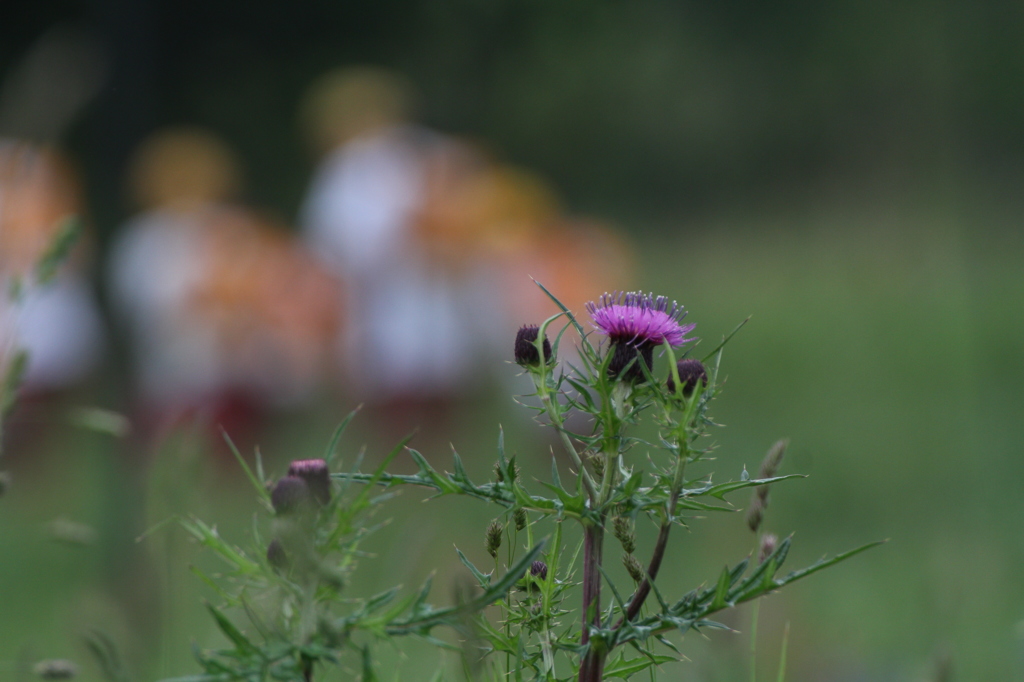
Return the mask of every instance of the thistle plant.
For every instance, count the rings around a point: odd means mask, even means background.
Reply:
[[[212,550],[229,568],[217,579],[193,569],[220,597],[223,604],[206,606],[231,647],[218,650],[194,649],[203,673],[174,679],[178,682],[281,681],[311,682],[322,669],[348,664],[360,669],[363,681],[376,679],[373,644],[407,635],[438,643],[431,632],[443,624],[458,628],[464,620],[501,598],[529,571],[541,548],[527,552],[485,591],[452,607],[438,608],[427,602],[433,580],[429,579],[414,593],[402,595],[398,586],[366,598],[346,593],[351,577],[363,555],[362,545],[382,524],[370,524],[373,511],[394,493],[374,494],[373,484],[380,481],[389,462],[404,449],[408,439],[401,442],[366,480],[370,485],[353,490],[343,477],[331,477],[330,468],[338,465],[337,445],[354,412],[339,426],[322,458],[292,461],[285,475],[268,485],[258,451],[254,470],[227,440],[255,490],[269,518],[266,523],[254,522],[251,547],[245,550],[224,540],[214,527],[193,516],[178,521],[196,541]]]
[[[686,311],[666,298],[638,292],[607,294],[587,306],[593,329],[588,331],[568,309],[544,289],[562,311],[540,324],[522,326],[514,342],[514,359],[531,377],[535,392],[519,401],[537,413],[538,421],[553,429],[573,469],[572,481],[563,481],[553,458],[550,481],[540,481],[540,489],[528,489],[513,458],[506,457],[503,434],[499,437],[494,479],[481,484],[471,481],[457,452],[451,473],[437,472],[420,453],[409,451],[419,468],[417,474],[334,474],[334,478],[382,486],[413,485],[431,489],[438,495],[462,495],[496,505],[503,513],[487,528],[485,545],[496,566],[486,573],[458,552],[483,594],[492,594],[501,570],[502,536],[507,537],[505,561],[510,573],[518,573],[520,551],[530,547],[531,570],[496,601],[501,615],[494,623],[482,612],[474,618],[478,633],[467,640],[478,650],[465,652],[466,673],[478,678],[599,681],[606,676],[627,677],[682,656],[667,635],[722,626],[710,619],[715,613],[766,595],[878,544],[873,543],[783,575],[779,572],[793,540],[766,534],[748,557],[726,567],[718,577],[678,597],[664,595],[657,586],[672,528],[689,524],[700,513],[735,511],[725,496],[741,489],[754,489],[751,528],[759,529],[771,485],[800,476],[777,474],[785,443],[774,447],[757,478],[750,478],[745,468],[737,480],[721,482],[691,471],[709,457],[710,405],[720,389],[719,372],[724,348],[739,327],[702,358],[689,357],[697,340],[688,336],[696,325],[683,323]],[[615,584],[605,567],[607,535],[617,539],[631,585]],[[640,520],[653,522],[657,533],[647,560],[637,557],[636,528]],[[579,333],[578,365],[558,364],[559,347],[568,328]],[[636,434],[648,420],[657,428],[657,439],[646,443]],[[656,374],[655,354],[663,355],[668,369]],[[561,327],[552,343],[547,331],[561,319]],[[568,426],[580,422],[579,415],[588,418],[585,432]]]
[[[338,665],[347,654],[358,658],[364,680],[376,679],[371,646],[381,640],[413,635],[446,647],[432,632],[441,625],[455,629],[464,643],[461,659],[467,678],[595,682],[607,676],[625,678],[682,657],[669,635],[719,627],[712,615],[765,595],[878,544],[873,543],[785,574],[780,573],[793,538],[761,535],[749,556],[727,566],[717,577],[682,595],[664,595],[658,584],[672,530],[708,513],[736,511],[725,496],[747,488],[753,494],[746,521],[755,533],[761,530],[771,485],[800,476],[778,473],[786,442],[771,447],[756,479],[743,471],[735,481],[718,482],[694,469],[710,457],[711,404],[720,389],[719,374],[724,347],[740,327],[700,359],[690,356],[696,344],[682,308],[664,297],[634,292],[604,296],[589,305],[591,331],[552,296],[563,311],[539,324],[520,327],[513,347],[514,360],[531,378],[534,392],[520,399],[556,436],[572,468],[572,479],[563,481],[553,454],[550,479],[529,487],[514,457],[508,457],[500,430],[492,481],[472,482],[457,451],[450,472],[441,473],[404,440],[371,472],[338,472],[337,443],[352,414],[343,422],[322,458],[293,461],[286,474],[267,487],[258,452],[255,472],[238,456],[271,519],[253,530],[255,549],[248,552],[224,542],[213,527],[191,517],[182,525],[229,564],[228,583],[202,577],[220,593],[225,605],[208,609],[233,648],[196,652],[204,674],[180,679],[192,682],[286,680],[311,682],[321,667]],[[458,495],[497,506],[499,513],[481,533],[483,548],[494,562],[484,570],[457,549],[476,586],[450,607],[428,605],[430,580],[416,593],[401,597],[397,587],[368,598],[344,594],[366,538],[376,527],[368,522],[373,509],[391,497],[396,486],[418,486],[441,496]],[[559,348],[569,328],[579,333],[578,364],[558,363]],[[614,542],[622,549],[620,562],[631,582],[616,584],[605,567]],[[389,474],[388,465],[404,450],[419,468],[415,474]],[[637,531],[646,532],[651,521],[657,534],[650,554],[638,557]],[[640,437],[645,423],[653,423],[658,437],[648,442]],[[561,327],[552,343],[547,332],[561,320]],[[497,606],[497,620],[485,609]]]

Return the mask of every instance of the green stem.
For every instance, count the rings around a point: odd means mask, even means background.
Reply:
[[[593,480],[583,463],[565,428],[560,412],[552,399],[547,387],[543,382],[545,377],[540,377],[536,383],[538,391],[541,395],[541,399],[551,422],[560,437],[563,447],[569,455],[574,465],[582,478],[584,486],[592,505],[597,505],[597,495]]]

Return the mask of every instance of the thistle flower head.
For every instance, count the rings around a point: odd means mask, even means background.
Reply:
[[[288,470],[288,475],[301,478],[305,481],[315,500],[322,505],[327,504],[330,500],[331,495],[330,488],[330,478],[327,464],[324,459],[292,460]]]
[[[517,331],[514,348],[514,359],[517,364],[526,367],[538,367],[541,363],[541,358],[535,345],[539,334],[539,325],[525,325]],[[546,364],[552,360],[552,348],[550,342],[545,336],[542,343],[543,353],[543,360]]]
[[[673,346],[680,346],[694,339],[684,336],[695,328],[694,324],[683,325],[679,323],[687,313],[675,302],[670,302],[666,297],[638,292],[617,292],[610,294],[606,293],[596,302],[589,302],[586,306],[598,331],[606,335],[614,342],[625,342],[634,345],[648,344],[655,346],[667,342]]]
[[[612,294],[604,294],[599,301],[587,303],[587,308],[597,330],[609,337],[613,345],[612,356],[608,366],[608,372],[611,377],[635,382],[645,378],[641,363],[651,370],[654,347],[666,342],[675,347],[693,340],[684,336],[696,326],[679,324],[686,312],[675,302],[670,302],[666,297],[638,292],[617,292]]]
[[[540,580],[545,580],[548,572],[548,568],[545,562],[539,560],[532,562],[530,569],[530,574]]]

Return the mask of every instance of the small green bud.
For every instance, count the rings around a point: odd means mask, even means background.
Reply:
[[[494,466],[494,470],[495,476],[497,482],[503,482],[505,478],[505,474],[502,467],[500,462],[495,462]]]
[[[486,550],[493,558],[497,558],[497,552],[501,545],[503,528],[502,524],[495,518],[489,525],[486,531]]]
[[[619,516],[614,517],[612,526],[613,534],[619,541],[627,554],[632,554],[635,550],[635,535],[631,521],[627,517]]]
[[[523,530],[526,526],[528,520],[526,511],[522,508],[517,508],[513,513],[513,518],[516,530],[519,531]]]
[[[603,478],[604,472],[604,456],[600,453],[591,452],[587,453],[584,453],[584,461],[590,465],[595,475],[599,478]]]
[[[645,572],[642,566],[633,554],[624,554],[622,560],[625,567],[630,576],[635,582],[639,583],[643,581],[645,577]]]

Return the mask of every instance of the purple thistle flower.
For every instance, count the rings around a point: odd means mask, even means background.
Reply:
[[[608,369],[610,376],[617,377],[625,370],[624,378],[634,382],[644,378],[639,362],[645,362],[649,370],[652,364],[654,348],[666,342],[677,347],[695,339],[685,336],[695,328],[695,324],[683,325],[679,323],[686,314],[676,302],[670,302],[666,297],[638,292],[616,292],[612,294],[605,293],[598,302],[591,302],[586,305],[597,330],[608,336],[613,345],[613,355]]]

